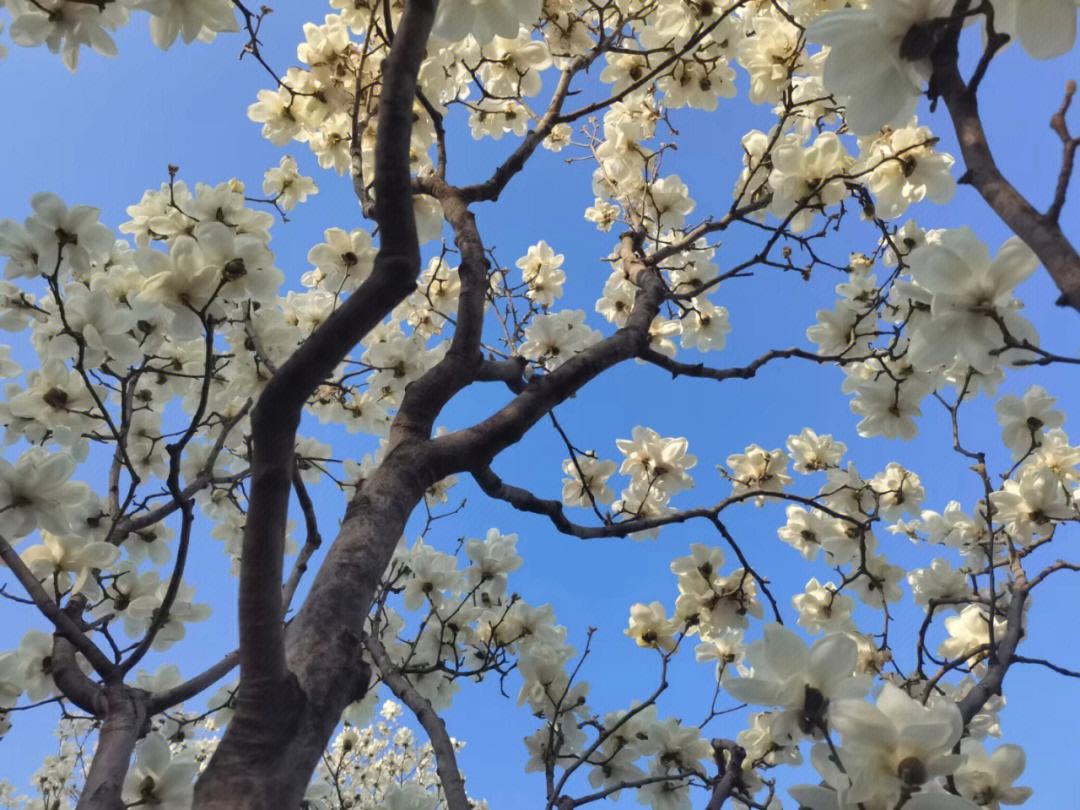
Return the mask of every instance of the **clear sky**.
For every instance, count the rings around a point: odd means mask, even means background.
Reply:
[[[112,61],[87,53],[74,77],[45,49],[13,49],[0,65],[0,217],[25,218],[33,192],[51,190],[70,203],[96,204],[111,227],[127,219],[123,210],[165,179],[167,164],[177,164],[188,183],[242,178],[256,192],[264,172],[287,151],[320,186],[320,193],[272,231],[277,263],[294,289],[307,266],[306,253],[328,227],[354,228],[363,224],[348,179],[321,171],[302,144],[282,150],[263,140],[244,112],[269,79],[252,60],[236,60],[242,43],[236,37],[161,53],[151,45],[142,18],[118,35],[121,55]],[[796,364],[772,367],[752,382],[671,381],[657,369],[629,364],[612,372],[557,411],[575,443],[615,459],[614,441],[643,423],[668,436],[686,435],[699,460],[696,488],[675,504],[712,503],[728,492],[713,466],[753,442],[772,449],[805,426],[842,438],[867,478],[895,459],[920,474],[928,492],[925,507],[940,510],[953,498],[969,507],[979,493],[978,481],[950,451],[944,415],[928,400],[920,437],[910,443],[858,439],[837,371]],[[468,508],[435,529],[435,542],[450,551],[459,537],[481,537],[491,525],[518,534],[526,566],[512,578],[512,587],[533,603],[549,602],[580,647],[589,626],[599,627],[585,671],[593,708],[602,714],[650,693],[658,675],[655,657],[622,636],[630,603],[658,599],[671,606],[676,590],[667,565],[693,542],[718,542],[707,525],[665,529],[658,541],[583,541],[559,535],[541,518],[516,514],[462,482],[451,494],[452,503],[468,498]],[[542,153],[498,204],[477,207],[481,233],[502,264],[510,267],[529,245],[544,238],[567,257],[568,304],[590,311],[605,277],[612,240],[572,214],[592,204],[588,168],[563,166],[566,156]],[[1059,144],[1046,124],[1060,101],[1065,78],[1080,76],[1078,51],[1049,64],[1034,63],[1012,47],[995,63],[982,94],[986,122],[1005,173],[1040,206],[1049,200],[1059,161]],[[1034,807],[1080,807],[1080,781],[1074,767],[1080,711],[1075,685],[1043,670],[1017,667],[1009,675],[1003,740],[1023,744],[1029,756],[1023,783],[1035,787]],[[513,701],[517,685],[511,680],[510,701],[499,696],[496,684],[464,685],[447,719],[451,733],[468,744],[461,757],[471,793],[502,809],[534,805],[543,795],[542,780],[520,770],[527,756],[520,740],[537,726]],[[735,366],[771,348],[798,344],[819,307],[832,307],[837,276],[807,284],[791,274],[732,283],[719,301],[731,311],[729,349],[711,361]],[[680,148],[667,165],[688,181],[700,215],[725,211],[739,166],[739,139],[748,128],[768,126],[769,112],[735,99],[712,115],[677,112]],[[175,661],[189,675],[234,647],[234,584],[215,539],[199,537],[190,568],[199,600],[213,603],[216,615],[160,660]],[[783,509],[748,507],[731,516],[730,526],[755,566],[768,571],[788,617],[795,618],[788,600],[812,576],[829,577],[823,565],[810,568],[775,537]],[[1025,651],[1080,670],[1076,621],[1080,590],[1065,578],[1037,592]],[[493,465],[504,478],[553,498],[560,491],[562,450],[557,435],[543,425]],[[1057,294],[1041,269],[1021,292],[1045,345],[1065,355],[1080,350],[1077,315],[1051,306]],[[17,716],[15,730],[0,745],[0,774],[22,786],[47,749],[54,712],[47,708],[39,718]],[[994,250],[1009,234],[971,189],[961,187],[953,204],[912,212],[925,227],[970,225]],[[682,712],[695,723],[709,706],[711,670],[683,654],[660,712]],[[282,3],[264,25],[267,57],[280,69],[292,63],[306,13],[322,16],[321,5]],[[459,131],[451,140],[451,181],[485,178],[510,143],[475,142]],[[1002,391],[1015,393],[1038,381],[1056,394],[1065,413],[1080,413],[1080,385],[1076,371],[1053,369],[1012,373]],[[474,420],[506,397],[492,387],[452,405],[441,422],[451,428]],[[993,448],[1004,462],[989,400],[972,408],[971,444]],[[3,602],[0,606],[0,649],[14,647],[31,618],[27,609]],[[894,562],[929,564],[929,552],[884,534],[879,539]],[[717,254],[722,267],[754,252],[753,234],[732,233]],[[327,489],[319,494],[324,534],[332,534],[344,501]],[[943,114],[922,112],[948,151],[957,154]],[[714,722],[712,735],[733,737],[743,726],[739,715]],[[337,449],[339,457],[361,458],[373,444],[355,439]],[[870,245],[866,242],[832,246],[834,260]],[[1080,239],[1075,201],[1066,208],[1063,220]],[[914,623],[921,614],[908,601],[898,615]],[[899,646],[909,664],[914,638]],[[1073,526],[1059,542],[1077,543]]]

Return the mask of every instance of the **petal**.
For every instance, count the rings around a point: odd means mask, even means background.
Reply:
[[[1076,37],[1076,6],[1074,0],[1028,0],[1023,9],[1017,11],[1016,30],[1024,50],[1032,57],[1038,59],[1050,59],[1066,53],[1073,47]]]
[[[818,641],[810,651],[808,667],[808,681],[818,688],[828,697],[832,696],[833,688],[850,677],[854,671],[858,661],[858,646],[852,638],[843,633],[834,633]]]

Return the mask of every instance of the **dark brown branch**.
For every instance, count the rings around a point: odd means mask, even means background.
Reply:
[[[447,732],[445,721],[433,710],[430,702],[420,694],[412,684],[394,665],[380,641],[372,635],[365,637],[365,645],[377,667],[383,681],[400,700],[411,710],[428,735],[436,761],[436,768],[448,810],[470,810],[472,806],[467,797],[463,779],[457,761],[453,742]]]
[[[932,87],[945,101],[952,120],[966,165],[964,180],[971,184],[1011,230],[1026,242],[1046,268],[1061,293],[1058,304],[1080,310],[1080,257],[1058,224],[1053,205],[1047,214],[1040,213],[1004,176],[997,165],[982,124],[976,94],[964,83],[958,64],[958,32],[935,50],[933,58],[934,74]]]
[[[57,632],[69,641],[77,651],[83,654],[97,672],[104,678],[110,678],[116,667],[105,655],[85,634],[74,619],[65,612],[46,592],[37,578],[30,570],[6,539],[0,536],[0,559],[9,568],[40,611],[54,626]]]

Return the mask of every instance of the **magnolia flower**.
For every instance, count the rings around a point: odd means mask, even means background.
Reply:
[[[489,42],[496,36],[511,38],[516,37],[522,25],[530,25],[540,19],[542,0],[441,0],[438,7],[432,35],[450,41],[457,41],[471,35],[481,44]]]
[[[704,297],[697,297],[690,301],[691,311],[680,321],[682,328],[680,334],[681,345],[685,348],[703,351],[720,351],[725,347],[728,334],[731,330],[728,310],[722,306],[717,306]]]
[[[792,604],[800,614],[797,624],[811,633],[834,632],[855,629],[852,615],[855,604],[851,598],[840,593],[833,583],[820,584],[816,578],[811,578],[803,592],[792,597]]]
[[[830,46],[824,69],[824,86],[846,106],[845,118],[850,129],[857,134],[871,134],[886,125],[902,125],[910,119],[924,83],[930,75],[930,49],[933,34],[926,23],[936,18],[947,17],[955,0],[875,0],[869,9],[841,9],[824,14],[808,27],[806,34],[808,41]]]
[[[456,589],[462,579],[454,557],[431,548],[418,539],[408,557],[408,565],[410,576],[404,587],[404,602],[407,610],[417,610],[428,600],[437,607],[442,604],[444,591],[451,591]]]
[[[933,148],[935,141],[929,129],[912,125],[894,130],[887,130],[875,139],[860,142],[863,154],[860,167],[869,172],[866,183],[874,198],[874,213],[884,219],[894,219],[903,215],[910,205],[928,198],[939,205],[951,201],[957,185],[950,172],[955,160],[948,154],[937,152]]]
[[[842,633],[830,634],[819,640],[809,649],[796,634],[780,624],[766,625],[764,638],[747,648],[746,658],[751,666],[750,675],[725,680],[722,685],[733,698],[744,703],[775,707],[781,710],[771,721],[770,734],[780,743],[798,740],[801,735],[817,736],[826,726],[826,719],[830,703],[835,700],[861,698],[870,688],[870,676],[854,675],[858,659],[858,649],[854,640]]]
[[[891,521],[899,520],[903,514],[917,515],[925,496],[925,490],[918,475],[905,469],[895,462],[890,462],[884,471],[874,477],[870,484],[877,497],[879,512],[884,519]]]
[[[970,666],[982,660],[989,654],[990,634],[990,620],[981,605],[968,605],[957,615],[946,618],[945,627],[949,635],[940,645],[939,652],[947,660],[967,659]],[[994,636],[996,640],[1002,639],[1007,632],[1007,621],[997,614],[994,619]]]
[[[684,437],[661,437],[655,430],[637,425],[632,432],[632,438],[616,440],[616,446],[625,457],[619,469],[620,474],[633,476],[634,480],[650,488],[658,487],[668,496],[693,487],[693,480],[688,471],[696,466],[698,457],[688,452],[688,440]]]
[[[128,9],[120,3],[108,3],[104,7],[65,0],[47,0],[43,2],[30,2],[26,0],[7,0],[13,19],[10,31],[11,40],[23,47],[45,44],[52,53],[61,53],[64,64],[72,73],[77,69],[81,46],[88,46],[103,56],[116,56],[116,45],[109,32],[115,30],[128,20]]]
[[[313,246],[307,254],[307,259],[316,268],[301,277],[301,282],[308,287],[319,287],[335,294],[354,291],[372,272],[376,253],[370,233],[361,229],[350,232],[337,228],[329,228],[324,233],[325,242]]]
[[[542,240],[537,244],[530,246],[526,255],[517,261],[516,266],[521,269],[523,278],[528,286],[527,297],[543,307],[550,307],[558,297],[562,296],[562,286],[567,276],[561,268],[564,258],[563,254],[556,254],[546,242]]]
[[[935,557],[930,567],[915,569],[906,575],[917,605],[927,606],[933,600],[961,598],[968,593],[967,579],[962,571],[955,569],[945,559]]]
[[[505,591],[507,583],[507,575],[520,567],[523,561],[516,551],[518,536],[514,534],[503,535],[497,528],[490,528],[487,533],[484,540],[474,539],[466,540],[464,551],[473,564],[466,571],[466,585],[471,590],[484,583],[485,592],[493,596],[501,596]]]
[[[165,739],[160,734],[150,733],[136,745],[135,760],[124,781],[123,788],[124,800],[130,804],[140,802],[162,810],[186,810],[190,808],[194,789],[194,779],[199,767],[194,761],[182,756],[174,758]]]
[[[965,760],[953,776],[959,793],[972,800],[981,807],[991,810],[999,810],[1002,805],[1019,805],[1025,803],[1034,792],[1028,787],[1014,787],[1013,782],[1020,777],[1026,767],[1026,759],[1023,749],[1016,745],[1006,744],[1000,746],[990,755],[980,742],[971,738],[965,738],[961,743],[961,753]]]
[[[92,496],[86,484],[69,480],[75,468],[75,461],[67,453],[51,454],[41,448],[30,448],[13,465],[0,457],[0,534],[14,538],[23,537],[38,527],[58,535],[66,534],[72,526],[74,515],[80,512]]]
[[[628,627],[623,633],[634,639],[638,646],[657,649],[670,653],[674,648],[677,629],[675,622],[667,618],[663,605],[657,601],[648,604],[636,603],[631,607]]]
[[[525,341],[520,348],[521,354],[528,359],[540,362],[549,370],[553,370],[574,356],[600,340],[600,334],[585,324],[585,312],[578,310],[564,310],[557,313],[537,317],[525,330]]]
[[[27,566],[44,584],[47,590],[52,590],[54,584],[62,594],[69,590],[86,595],[93,603],[101,598],[101,591],[92,574],[95,569],[105,569],[115,562],[119,554],[119,548],[109,543],[89,540],[81,536],[67,535],[58,535],[42,531],[42,544],[27,548],[21,556]]]
[[[279,166],[268,169],[264,175],[263,192],[285,211],[291,210],[299,203],[305,202],[309,196],[318,193],[318,189],[313,179],[301,174],[294,158],[285,155],[280,161]]]
[[[930,318],[920,323],[912,336],[908,357],[915,369],[928,369],[947,364],[958,358],[976,370],[985,373],[992,371],[998,362],[996,351],[1005,345],[1002,326],[1018,341],[1037,343],[1037,335],[1028,321],[1015,313],[1021,306],[1013,297],[1012,289],[1034,272],[1038,262],[1031,250],[1017,237],[1008,240],[992,261],[986,247],[969,228],[942,231],[937,242],[916,249],[908,257],[912,276],[916,283],[930,294]]]
[[[1033,466],[1022,470],[1018,480],[1012,479],[1005,481],[1001,490],[992,493],[990,498],[997,518],[1004,523],[1011,534],[1022,543],[1030,542],[1033,535],[1048,536],[1053,530],[1056,521],[1065,520],[1076,517],[1076,509],[1058,477],[1049,469]]]
[[[838,467],[842,457],[848,448],[843,442],[835,440],[831,434],[820,436],[810,428],[805,428],[797,435],[788,436],[786,445],[793,462],[793,470],[798,473],[807,474],[817,471]]]
[[[839,754],[852,784],[844,799],[851,804],[862,802],[882,802],[892,808],[902,796],[917,792],[925,785],[939,777],[953,773],[962,762],[962,757],[951,752],[962,734],[963,720],[955,704],[948,701],[923,705],[890,683],[885,683],[875,706],[860,700],[838,700],[831,706],[828,716],[830,726],[843,736],[843,745]]]
[[[1020,458],[1039,446],[1046,429],[1061,428],[1066,418],[1061,411],[1052,409],[1056,399],[1040,386],[1036,385],[1028,388],[1022,397],[1008,395],[1001,398],[996,405],[997,420],[1002,427],[1002,441],[1012,450],[1014,459]]]
[[[731,471],[729,475],[733,486],[733,496],[749,492],[782,492],[785,486],[791,483],[792,479],[787,473],[788,457],[779,448],[769,451],[754,444],[747,447],[744,453],[730,455],[725,462]],[[765,498],[760,497],[756,499],[759,506]],[[718,467],[722,472],[724,468]]]
[[[168,49],[180,35],[186,45],[198,38],[210,39],[218,32],[236,32],[238,28],[234,9],[229,0],[140,0],[135,6],[152,14],[150,23],[151,37],[155,45],[163,50]]]
[[[568,506],[579,506],[590,507],[595,503],[610,504],[615,496],[606,483],[617,468],[614,461],[598,459],[594,456],[578,454],[574,458],[564,460],[562,467],[564,474],[570,477],[563,478],[562,502]]]
[[[40,193],[33,196],[31,203],[35,213],[24,224],[36,250],[38,273],[51,274],[62,267],[61,261],[78,275],[89,273],[93,264],[109,254],[114,238],[109,229],[98,221],[100,212],[97,208],[81,205],[74,206],[69,209],[59,197],[50,193]],[[73,7],[74,3],[64,3],[64,7]],[[13,267],[9,264],[8,271],[11,276]]]
[[[1077,21],[1077,0],[992,0],[997,15],[995,20],[998,30],[1011,35],[1019,40],[1024,50],[1035,59],[1049,59],[1062,55],[1071,50],[1076,41]]]

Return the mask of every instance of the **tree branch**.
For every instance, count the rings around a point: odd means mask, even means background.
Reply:
[[[422,696],[401,672],[396,669],[382,644],[373,634],[368,634],[364,643],[380,672],[382,679],[398,698],[410,708],[427,733],[436,759],[436,766],[448,810],[472,810],[465,791],[464,781],[457,763],[454,745],[447,732],[445,722],[433,709],[430,702]]]

